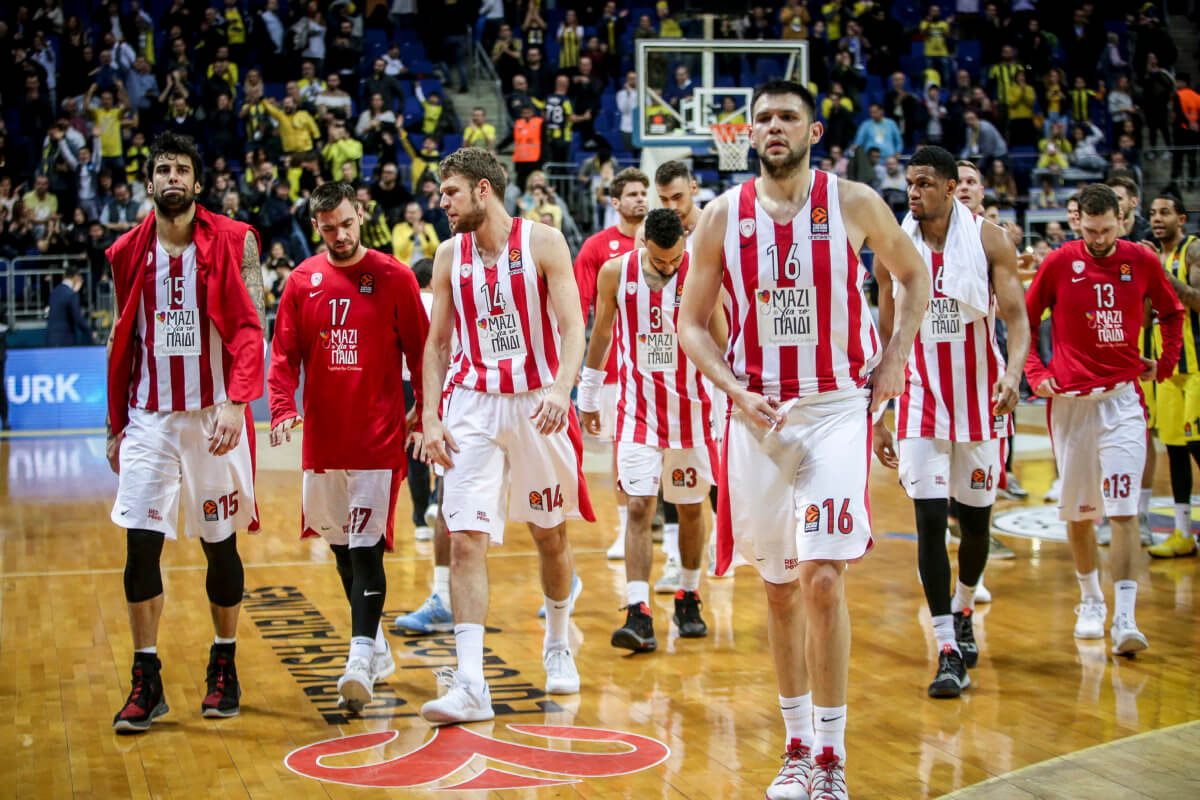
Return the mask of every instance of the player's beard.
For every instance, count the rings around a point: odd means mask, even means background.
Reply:
[[[180,187],[180,192],[171,194],[170,196],[156,192],[153,198],[156,211],[160,216],[167,218],[174,218],[182,215],[194,204],[195,196],[194,190],[190,190],[185,187]]]
[[[1106,248],[1102,251],[1097,248],[1095,248],[1084,240],[1085,248],[1089,254],[1096,259],[1103,259],[1113,254],[1116,249],[1116,242],[1115,240]]]
[[[764,170],[769,177],[779,180],[788,178],[794,175],[800,167],[808,162],[809,148],[807,143],[803,143],[796,147],[789,143],[787,155],[781,156],[775,156],[760,154],[759,158]]]
[[[486,211],[484,203],[473,196],[471,208],[468,213],[461,214],[452,226],[455,233],[464,233],[476,231],[483,223],[486,217]]]
[[[336,242],[328,248],[336,260],[345,261],[351,259],[356,254],[360,244],[359,239],[354,239],[344,246],[339,246]]]

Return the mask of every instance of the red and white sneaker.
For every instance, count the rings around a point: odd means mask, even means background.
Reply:
[[[766,800],[809,800],[809,789],[810,775],[814,767],[809,748],[802,745],[799,739],[793,739],[789,742],[781,769],[766,791]]]
[[[831,747],[825,747],[823,752],[815,756],[814,763],[810,778],[809,791],[809,800],[848,800],[849,796],[844,773],[844,765],[842,759],[835,755]]]

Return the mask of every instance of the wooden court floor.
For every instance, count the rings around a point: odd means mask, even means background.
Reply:
[[[118,737],[109,723],[128,690],[130,640],[122,589],[123,536],[107,519],[116,482],[105,466],[100,437],[49,437],[0,440],[0,698],[0,798],[343,798],[372,796],[473,798],[759,798],[780,764],[782,728],[766,641],[762,589],[752,568],[741,568],[735,579],[701,582],[709,638],[679,641],[669,630],[670,597],[654,599],[659,652],[631,657],[611,648],[608,636],[623,620],[623,564],[604,560],[616,516],[602,455],[588,459],[601,470],[588,476],[602,521],[569,525],[583,588],[571,630],[584,688],[576,698],[543,696],[536,553],[526,532],[510,525],[507,545],[492,551],[488,665],[496,722],[434,735],[416,712],[435,692],[434,668],[453,663],[453,635],[416,636],[388,631],[398,667],[361,718],[347,718],[336,710],[336,687],[349,637],[349,613],[329,552],[319,541],[299,542],[299,450],[262,452],[257,492],[265,530],[257,536],[239,535],[248,591],[239,627],[238,666],[243,688],[241,716],[215,722],[199,716],[211,627],[204,591],[204,555],[194,540],[169,544],[164,551],[166,607],[159,643],[170,713],[140,737]],[[917,574],[912,508],[889,472],[875,465],[871,479],[877,547],[848,577],[854,635],[848,712],[849,784],[855,798],[934,798],[959,790],[973,797],[1103,798],[1100,785],[1118,785],[1120,797],[1200,797],[1196,749],[1180,746],[1180,725],[1200,719],[1197,558],[1144,565],[1137,617],[1152,646],[1135,660],[1116,660],[1102,643],[1075,642],[1071,634],[1078,594],[1066,544],[1007,536],[1017,559],[991,563],[985,578],[996,600],[977,613],[981,658],[962,700],[932,700],[924,694],[936,662]],[[395,553],[388,557],[388,619],[419,604],[430,590],[431,548],[412,539],[408,498],[401,493]],[[1017,466],[1037,505],[1053,474],[1045,453],[1034,453]],[[986,782],[1035,765],[1034,779]],[[1109,745],[1121,758],[1098,757],[1081,761],[1098,745]],[[1159,493],[1168,493],[1165,456],[1158,477]]]

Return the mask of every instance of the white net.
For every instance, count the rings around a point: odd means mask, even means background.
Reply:
[[[744,124],[726,124],[711,125],[712,136],[717,149],[719,170],[725,172],[733,172],[744,171],[748,168],[748,155],[750,147],[750,141],[749,137],[751,126]]]

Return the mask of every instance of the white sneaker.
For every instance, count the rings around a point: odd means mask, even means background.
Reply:
[[[543,651],[543,663],[546,674],[545,691],[549,694],[577,694],[580,689],[580,678],[570,650],[565,647]]]
[[[1113,643],[1111,652],[1116,655],[1131,655],[1148,647],[1147,639],[1138,629],[1134,620],[1126,614],[1115,615],[1110,632]]]
[[[681,563],[677,558],[668,557],[664,569],[663,575],[655,584],[654,589],[655,593],[664,594],[673,594],[680,589],[681,583]]]
[[[766,799],[771,800],[809,800],[808,788],[813,767],[813,763],[809,749],[800,745],[799,739],[795,739],[789,745],[784,757],[784,762],[779,772],[766,791]]]
[[[1083,600],[1075,609],[1077,620],[1074,630],[1074,637],[1084,639],[1102,639],[1104,635],[1104,625],[1107,613],[1106,604],[1101,600]]]
[[[624,530],[618,530],[616,538],[612,544],[608,549],[605,557],[609,560],[623,560],[625,557],[625,534]]]
[[[986,604],[992,602],[992,595],[989,589],[984,584],[984,578],[981,573],[980,579],[977,585],[974,600],[976,604]]]
[[[438,678],[439,687],[448,686],[448,691],[439,698],[426,702],[421,709],[421,715],[426,721],[439,725],[492,720],[495,715],[491,705],[490,690],[485,682],[481,688],[472,687],[453,668],[444,668],[435,672]]]
[[[849,800],[849,795],[845,779],[844,765],[841,759],[832,754],[832,748],[826,748],[826,753],[817,755],[814,759],[814,765],[810,780],[809,793],[810,800]]]
[[[433,537],[433,527],[427,526],[415,526],[414,537],[417,541],[430,541]]]
[[[389,642],[386,650],[382,652],[375,652],[371,661],[371,671],[374,683],[385,679],[395,672],[396,666],[391,651]]]
[[[435,503],[431,503],[426,507],[424,514],[426,525],[431,527],[435,526],[439,513],[439,505]]]
[[[363,658],[348,659],[343,676],[339,680],[337,686],[339,694],[338,706],[346,709],[353,713],[358,713],[370,702],[373,696],[373,685],[374,681],[371,662]]]
[[[1049,489],[1043,496],[1043,500],[1046,502],[1053,502],[1058,503],[1061,499],[1061,478],[1056,478]]]

